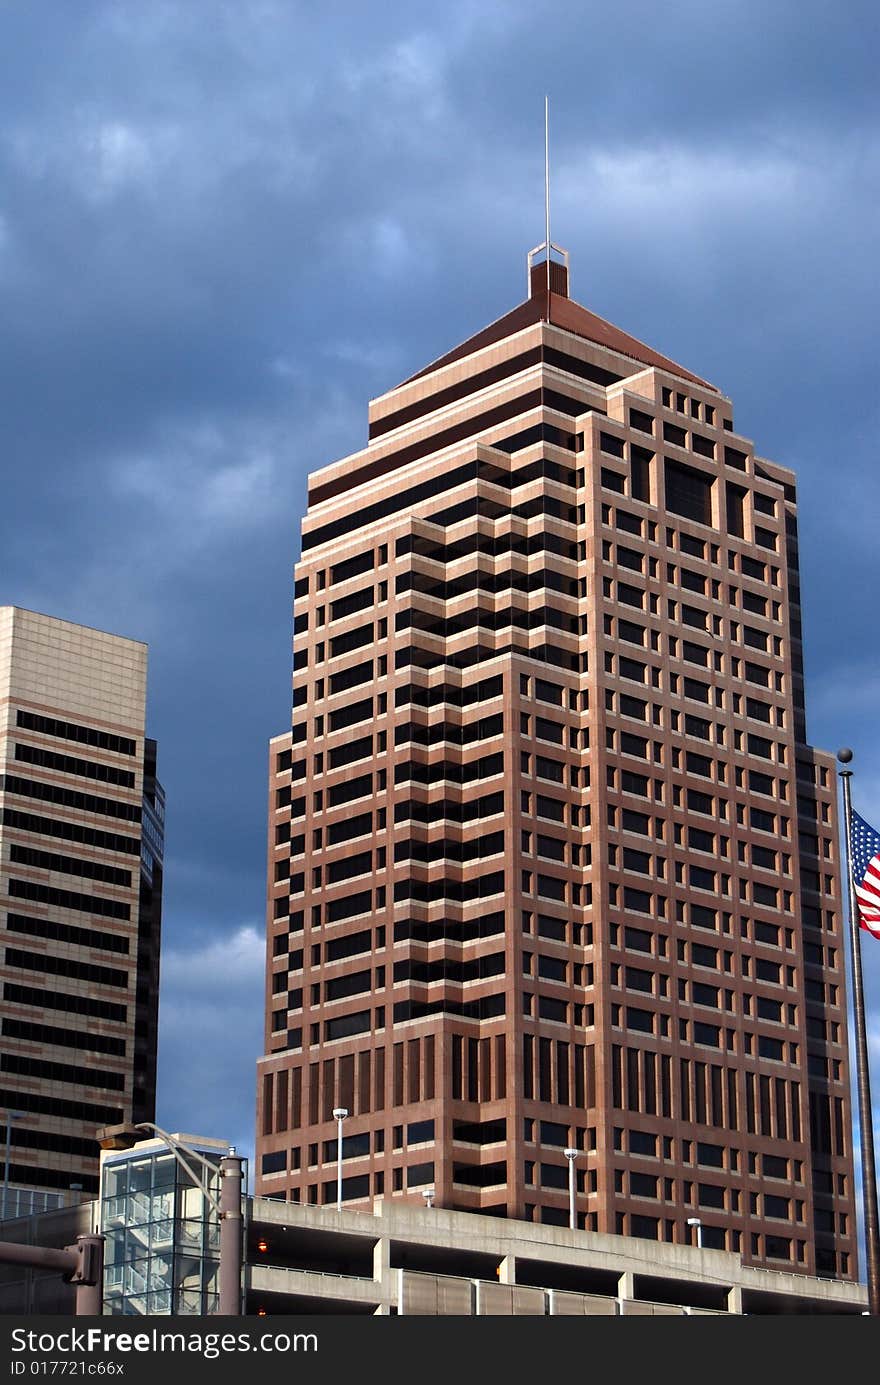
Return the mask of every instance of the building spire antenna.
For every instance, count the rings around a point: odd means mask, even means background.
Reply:
[[[548,311],[549,313],[550,277],[551,237],[550,214],[550,173],[549,150],[549,95],[545,94],[544,111],[545,157],[545,233],[546,255],[546,280]]]
[[[540,281],[544,279],[544,302],[543,317],[548,323],[551,319],[551,291],[555,284],[556,292],[568,296],[568,276],[569,256],[567,251],[551,241],[550,188],[549,95],[544,96],[544,188],[545,240],[527,253],[527,283],[529,298],[540,291]],[[556,265],[557,273],[553,273],[552,253],[554,249],[561,258],[562,266]],[[542,253],[545,257],[544,275],[540,273]]]

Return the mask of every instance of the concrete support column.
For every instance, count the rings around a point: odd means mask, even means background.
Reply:
[[[500,1262],[498,1268],[498,1283],[511,1285],[516,1284],[516,1258],[512,1255],[507,1255]]]
[[[619,1298],[632,1300],[635,1298],[634,1277],[634,1273],[630,1271],[626,1271],[619,1276],[617,1293]]]
[[[734,1285],[729,1290],[727,1296],[727,1313],[736,1314],[742,1315],[743,1311],[742,1298],[742,1288],[738,1285]]]
[[[373,1278],[375,1282],[381,1284],[383,1296],[390,1298],[392,1292],[390,1254],[390,1238],[382,1237],[375,1242],[373,1249]]]

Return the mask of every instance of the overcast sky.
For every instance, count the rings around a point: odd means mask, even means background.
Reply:
[[[820,747],[854,746],[856,805],[880,827],[880,660],[872,630],[877,608],[877,291],[880,11],[874,0],[617,0],[617,4],[456,0],[440,5],[233,0],[0,0],[0,382],[3,428],[0,516],[0,600],[149,642],[149,720],[168,797],[159,1123],[252,1145],[255,1058],[261,1047],[267,738],[289,726],[291,583],[308,472],[365,444],[368,402],[522,299],[527,250],[543,238],[543,95],[551,95],[554,237],[572,252],[572,296],[729,393],[737,429],[799,476],[809,733]],[[867,980],[879,1061],[880,944],[867,944]]]

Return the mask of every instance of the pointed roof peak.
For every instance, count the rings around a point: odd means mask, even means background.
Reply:
[[[527,258],[528,298],[509,312],[403,382],[408,384],[508,337],[528,326],[544,321],[646,366],[652,366],[716,392],[716,387],[641,341],[571,299],[569,253],[558,246],[545,242],[530,251]]]

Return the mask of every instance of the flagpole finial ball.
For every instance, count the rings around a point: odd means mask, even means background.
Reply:
[[[844,747],[837,752],[837,758],[840,763],[845,764],[849,764],[853,758],[853,753],[851,749]]]

